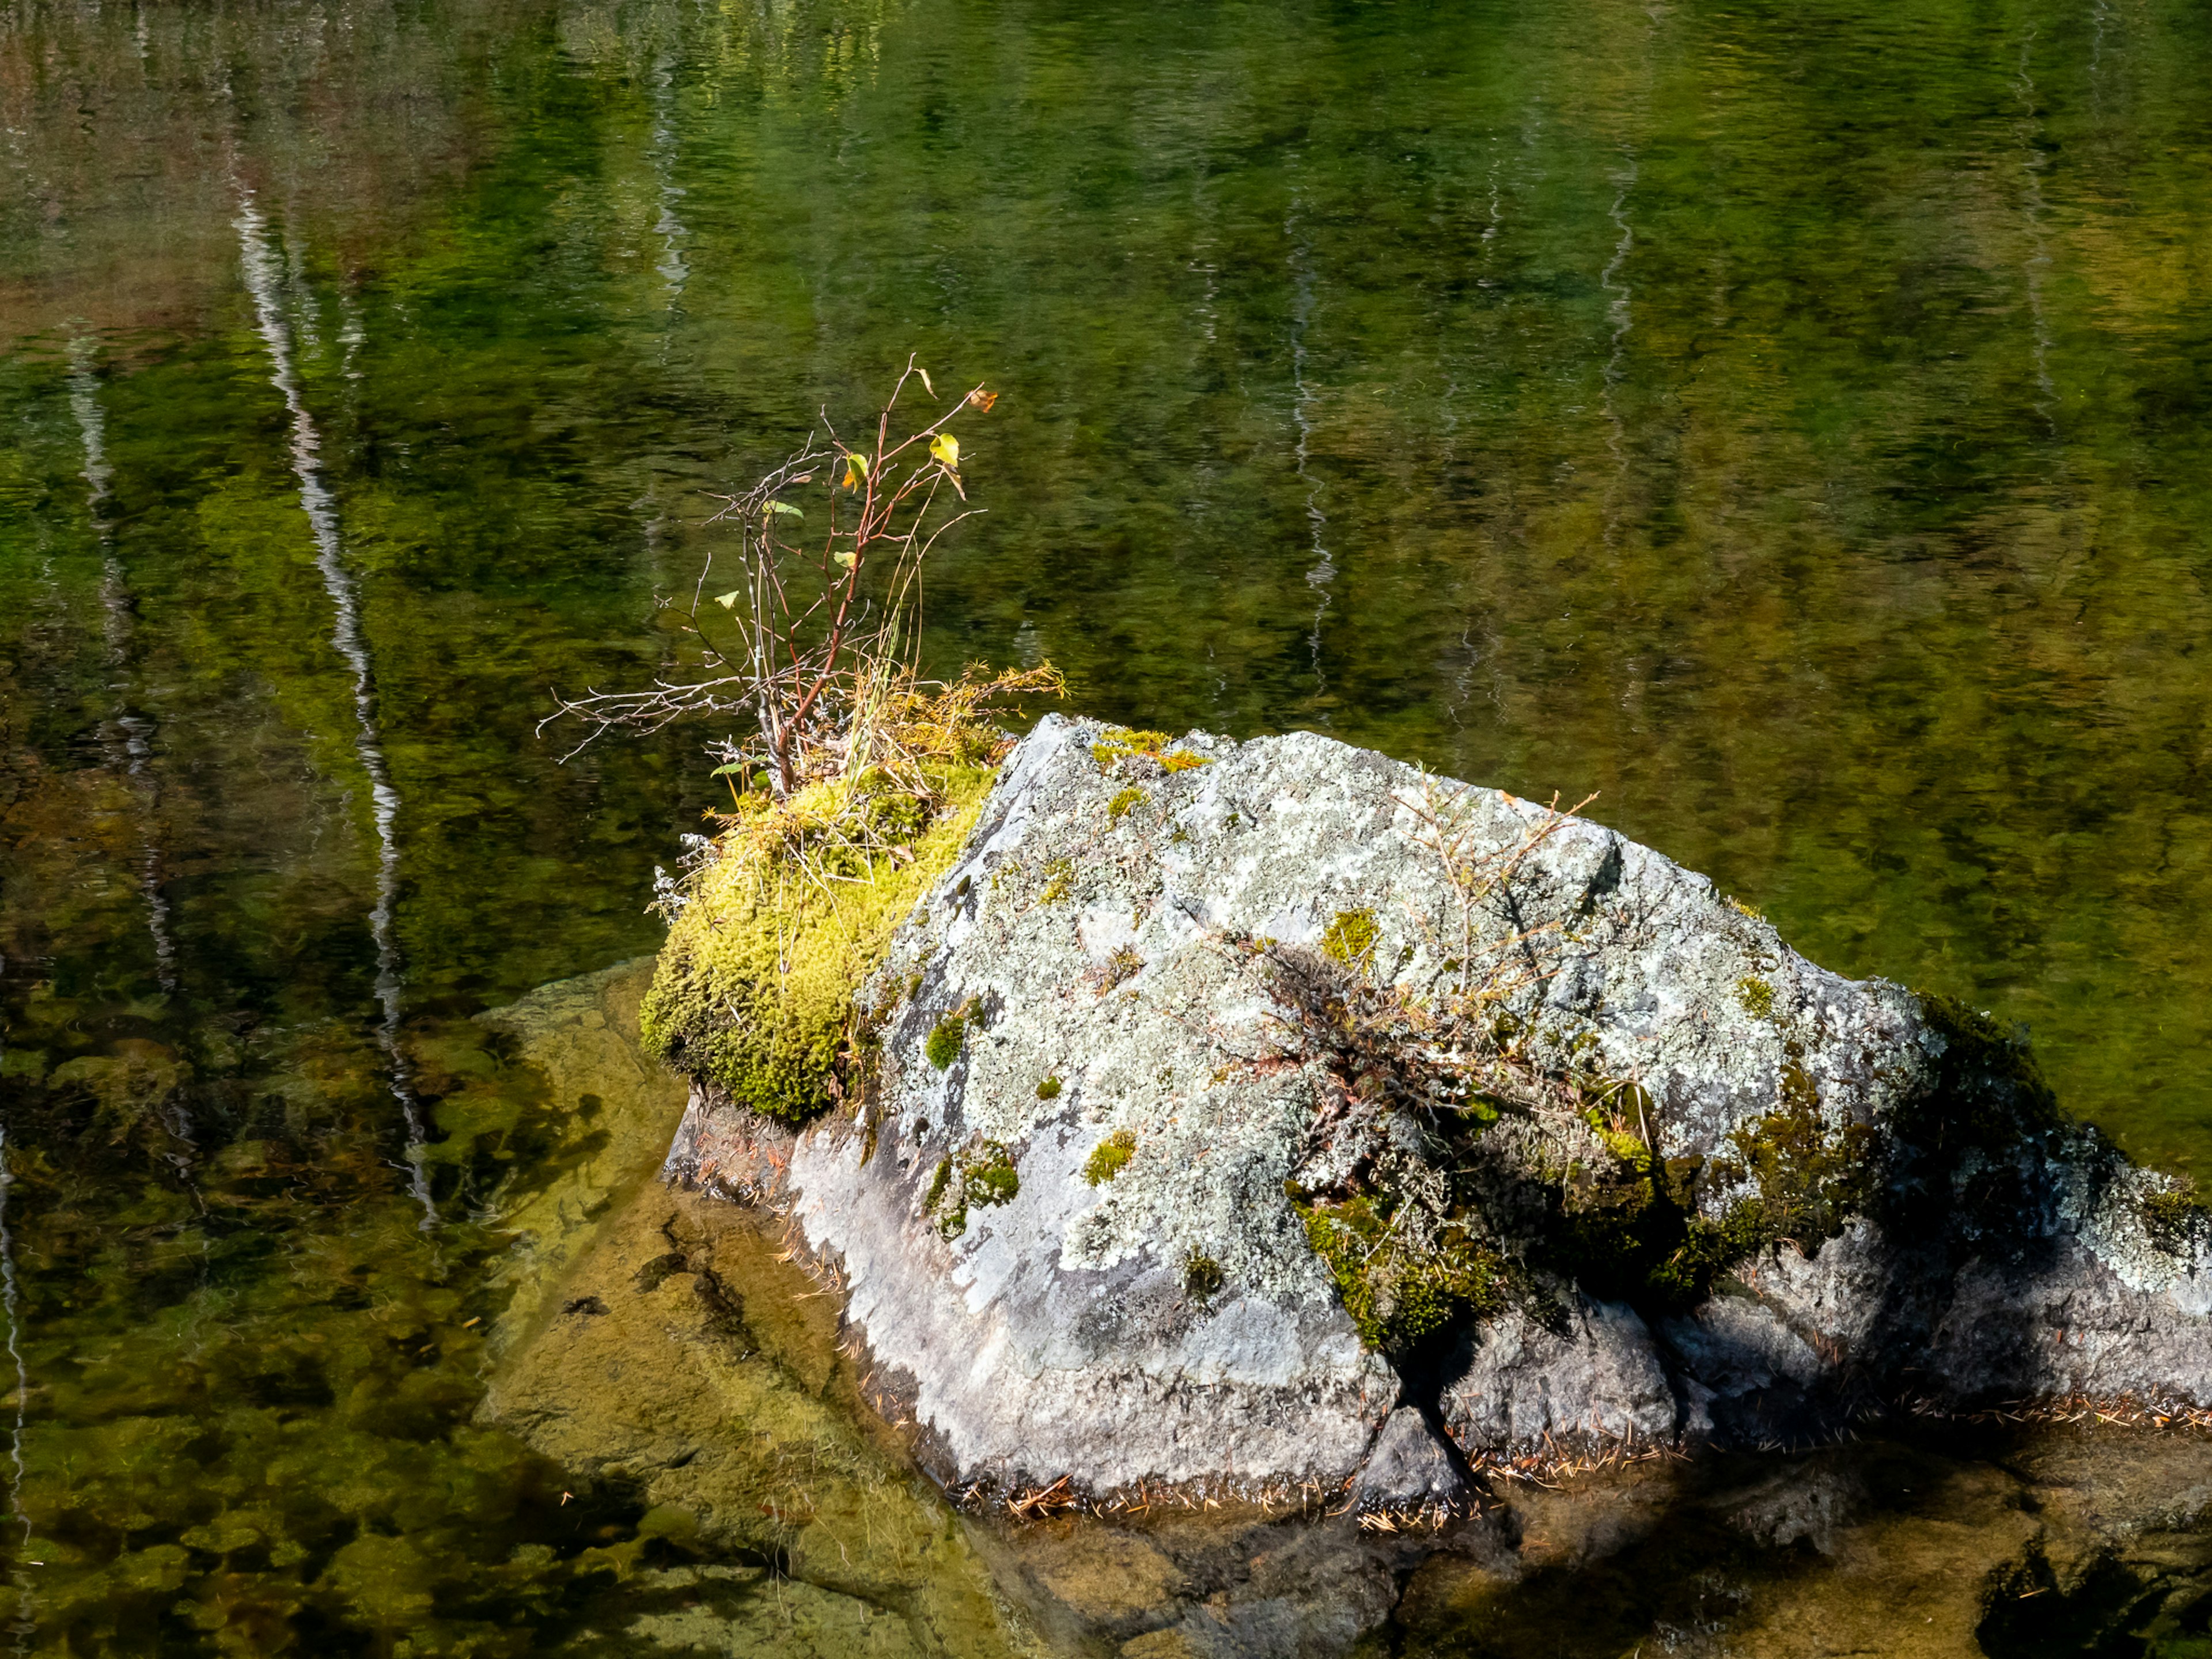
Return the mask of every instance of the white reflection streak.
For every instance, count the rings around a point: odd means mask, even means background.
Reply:
[[[655,268],[664,279],[672,310],[682,295],[690,272],[683,251],[690,235],[678,212],[678,205],[686,192],[672,182],[677,145],[672,105],[673,97],[672,54],[664,52],[656,57],[653,77],[653,113],[650,149],[661,212],[654,230],[663,240],[665,254]]]
[[[1633,325],[1632,289],[1624,275],[1634,246],[1632,225],[1626,209],[1639,177],[1639,166],[1632,148],[1623,145],[1624,170],[1616,176],[1617,191],[1608,215],[1619,232],[1613,256],[1601,272],[1601,289],[1612,296],[1607,313],[1612,326],[1611,349],[1601,378],[1601,396],[1608,428],[1607,447],[1614,462],[1614,479],[1605,519],[1605,540],[1608,547],[1619,540],[1618,494],[1626,486],[1627,470],[1624,422],[1616,394],[1625,376],[1626,342]]]
[[[423,1210],[425,1230],[438,1221],[428,1187],[421,1115],[399,1036],[403,988],[394,924],[398,873],[396,818],[401,801],[392,786],[375,718],[373,673],[361,626],[357,591],[343,558],[335,501],[327,486],[319,459],[319,439],[304,399],[294,362],[291,331],[281,303],[280,266],[252,193],[241,187],[237,220],[244,276],[271,362],[271,382],[284,399],[290,417],[292,466],[317,548],[317,565],[336,614],[331,642],[353,671],[356,753],[370,782],[374,823],[380,846],[377,898],[369,920],[377,956],[376,990],[383,1017],[378,1036],[388,1063],[392,1091],[404,1117],[414,1195]]]
[[[28,1387],[27,1368],[20,1343],[21,1303],[12,1237],[6,1218],[7,1200],[13,1177],[8,1167],[5,1125],[0,1122],[0,1303],[7,1319],[7,1349],[15,1373],[15,1409],[11,1430],[9,1484],[9,1514],[21,1529],[12,1578],[17,1595],[16,1620],[12,1628],[17,1654],[24,1653],[35,1630],[33,1585],[28,1569],[33,1527],[21,1497],[27,1471],[22,1448],[26,1433]]]
[[[1314,396],[1306,379],[1307,341],[1316,299],[1311,248],[1300,234],[1299,210],[1295,200],[1286,231],[1292,245],[1292,268],[1295,283],[1291,350],[1294,395],[1292,414],[1297,434],[1294,448],[1295,472],[1305,489],[1305,509],[1311,529],[1316,564],[1306,574],[1307,583],[1316,592],[1317,602],[1308,641],[1317,691],[1326,691],[1328,684],[1322,665],[1322,627],[1331,605],[1336,568],[1323,536],[1328,520],[1317,504],[1322,487],[1309,469]]]
[[[70,343],[69,398],[85,453],[82,475],[88,488],[88,507],[102,557],[103,635],[108,667],[118,678],[118,690],[127,668],[132,625],[128,590],[106,507],[112,495],[112,470],[106,457],[104,411],[100,402],[100,382],[92,368],[97,345],[90,337],[79,333]],[[160,848],[152,833],[159,784],[149,767],[154,723],[125,706],[112,723],[121,741],[106,740],[111,762],[137,783],[143,797],[139,808],[141,889],[148,906],[148,926],[155,953],[157,981],[166,995],[178,990],[176,957]]]

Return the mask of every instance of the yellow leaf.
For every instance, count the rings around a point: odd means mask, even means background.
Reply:
[[[949,433],[941,433],[933,438],[930,446],[930,453],[948,470],[957,469],[960,447],[957,438]]]
[[[849,569],[856,561],[856,553],[850,550],[841,550],[832,555],[834,560],[840,567]]]
[[[917,367],[916,371],[924,384],[926,391],[933,398],[934,394],[933,386],[927,371]]]
[[[734,590],[715,596],[715,602],[726,610],[732,608],[737,600],[742,596],[742,590]]]
[[[869,463],[866,458],[855,453],[848,452],[844,457],[847,467],[842,487],[853,489],[867,478],[869,472]]]

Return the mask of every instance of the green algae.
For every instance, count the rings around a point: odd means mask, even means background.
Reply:
[[[688,901],[672,927],[641,1019],[647,1051],[762,1115],[787,1124],[804,1123],[852,1093],[867,1036],[856,1013],[856,993],[886,951],[892,933],[952,861],[979,810],[993,775],[985,763],[926,763],[935,799],[927,809],[911,794],[872,778],[809,786],[787,809],[768,802],[741,814],[709,861],[692,878]],[[876,839],[903,836],[909,854],[864,854],[838,842],[836,829],[864,823]],[[808,859],[819,857],[828,867],[810,870]]]

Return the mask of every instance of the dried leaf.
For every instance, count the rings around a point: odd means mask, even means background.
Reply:
[[[966,403],[985,412],[988,412],[997,400],[999,394],[979,386],[967,394]]]
[[[926,390],[933,398],[934,393],[927,372],[917,366],[916,372],[923,382]]]

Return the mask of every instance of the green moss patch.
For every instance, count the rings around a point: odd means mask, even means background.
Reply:
[[[1379,931],[1375,914],[1370,908],[1339,912],[1323,933],[1321,947],[1327,955],[1346,967],[1360,967],[1369,959],[1376,943]]]
[[[1122,1129],[1114,1132],[1095,1147],[1086,1162],[1083,1171],[1085,1180],[1094,1187],[1111,1182],[1132,1159],[1138,1140],[1132,1131]]]
[[[963,1048],[969,1024],[976,1022],[980,1011],[979,1000],[971,997],[947,1015],[931,1031],[924,1044],[924,1056],[934,1070],[947,1070]]]
[[[1395,1207],[1388,1198],[1363,1195],[1336,1204],[1297,1205],[1310,1247],[1328,1267],[1346,1312],[1366,1345],[1387,1354],[1401,1354],[1461,1319],[1494,1312],[1502,1303],[1504,1266],[1498,1255],[1480,1246],[1462,1226],[1449,1222],[1430,1240],[1391,1225]]]
[[[988,756],[966,762],[932,762],[924,767],[927,799],[878,774],[811,785],[787,803],[751,796],[728,818],[714,856],[690,880],[687,902],[672,927],[641,1013],[641,1034],[648,1050],[676,1069],[718,1088],[737,1103],[785,1124],[803,1124],[857,1090],[871,1041],[855,1010],[855,993],[881,960],[893,932],[957,854],[993,780]],[[873,855],[858,849],[872,845],[897,848]]]
[[[1119,820],[1146,799],[1145,791],[1132,785],[1118,792],[1109,802],[1108,813],[1109,819]]]
[[[1225,1275],[1219,1261],[1194,1249],[1186,1257],[1184,1266],[1184,1284],[1186,1294],[1193,1300],[1201,1303],[1208,1302],[1223,1289],[1225,1283]]]
[[[925,1212],[932,1216],[941,1236],[949,1240],[957,1237],[965,1229],[970,1208],[1006,1204],[1019,1194],[1019,1179],[1011,1152],[1002,1142],[983,1139],[957,1156],[942,1160],[934,1174],[924,1203]]]

